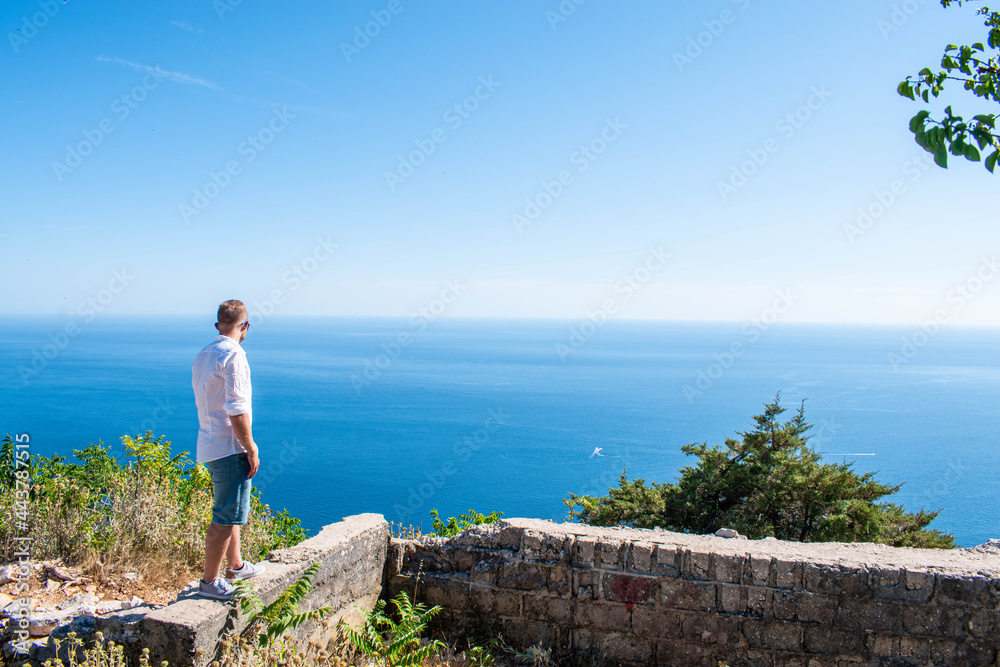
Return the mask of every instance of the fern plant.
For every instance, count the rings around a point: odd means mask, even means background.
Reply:
[[[283,590],[272,603],[265,606],[254,590],[253,584],[244,580],[236,581],[237,597],[242,612],[247,614],[248,624],[259,623],[263,626],[262,631],[258,632],[258,642],[261,647],[269,647],[285,633],[310,620],[321,621],[332,613],[332,609],[328,606],[302,612],[297,607],[308,594],[312,586],[312,579],[319,570],[320,564],[314,563],[304,571],[298,580]]]
[[[398,622],[386,613],[386,600],[379,600],[371,611],[363,611],[364,625],[356,629],[341,622],[347,637],[353,646],[381,667],[415,667],[446,648],[446,644],[438,639],[423,644],[421,637],[429,621],[441,611],[440,605],[428,608],[423,604],[413,604],[405,592],[401,591],[392,601],[400,618]]]

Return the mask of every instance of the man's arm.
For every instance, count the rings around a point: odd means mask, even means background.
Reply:
[[[251,423],[249,414],[230,415],[230,420],[236,437],[241,445],[247,453],[250,470],[248,478],[254,477],[258,469],[259,465],[258,449],[253,440],[251,428]]]

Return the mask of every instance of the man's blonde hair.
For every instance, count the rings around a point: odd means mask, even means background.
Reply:
[[[220,304],[217,315],[217,321],[222,329],[230,329],[238,324],[240,324],[247,318],[248,312],[243,302],[234,299],[225,301]]]

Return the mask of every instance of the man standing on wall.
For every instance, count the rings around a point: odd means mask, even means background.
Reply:
[[[197,442],[197,462],[207,464],[215,492],[212,521],[206,536],[206,555],[204,573],[198,590],[202,597],[220,600],[231,600],[234,594],[233,581],[250,578],[263,571],[263,565],[243,562],[240,547],[240,527],[248,522],[252,483],[259,466],[258,449],[253,439],[251,428],[251,393],[250,372],[245,353],[241,346],[249,328],[248,312],[242,301],[231,300],[220,303],[215,326],[219,333],[213,342],[200,351],[192,366],[192,385],[194,390],[200,426]],[[226,578],[219,577],[223,555],[227,561]]]

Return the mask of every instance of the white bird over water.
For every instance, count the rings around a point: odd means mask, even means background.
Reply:
[[[592,458],[596,456],[600,456],[602,457],[605,455],[601,454],[602,448],[596,446],[593,452],[590,456],[590,458]]]

